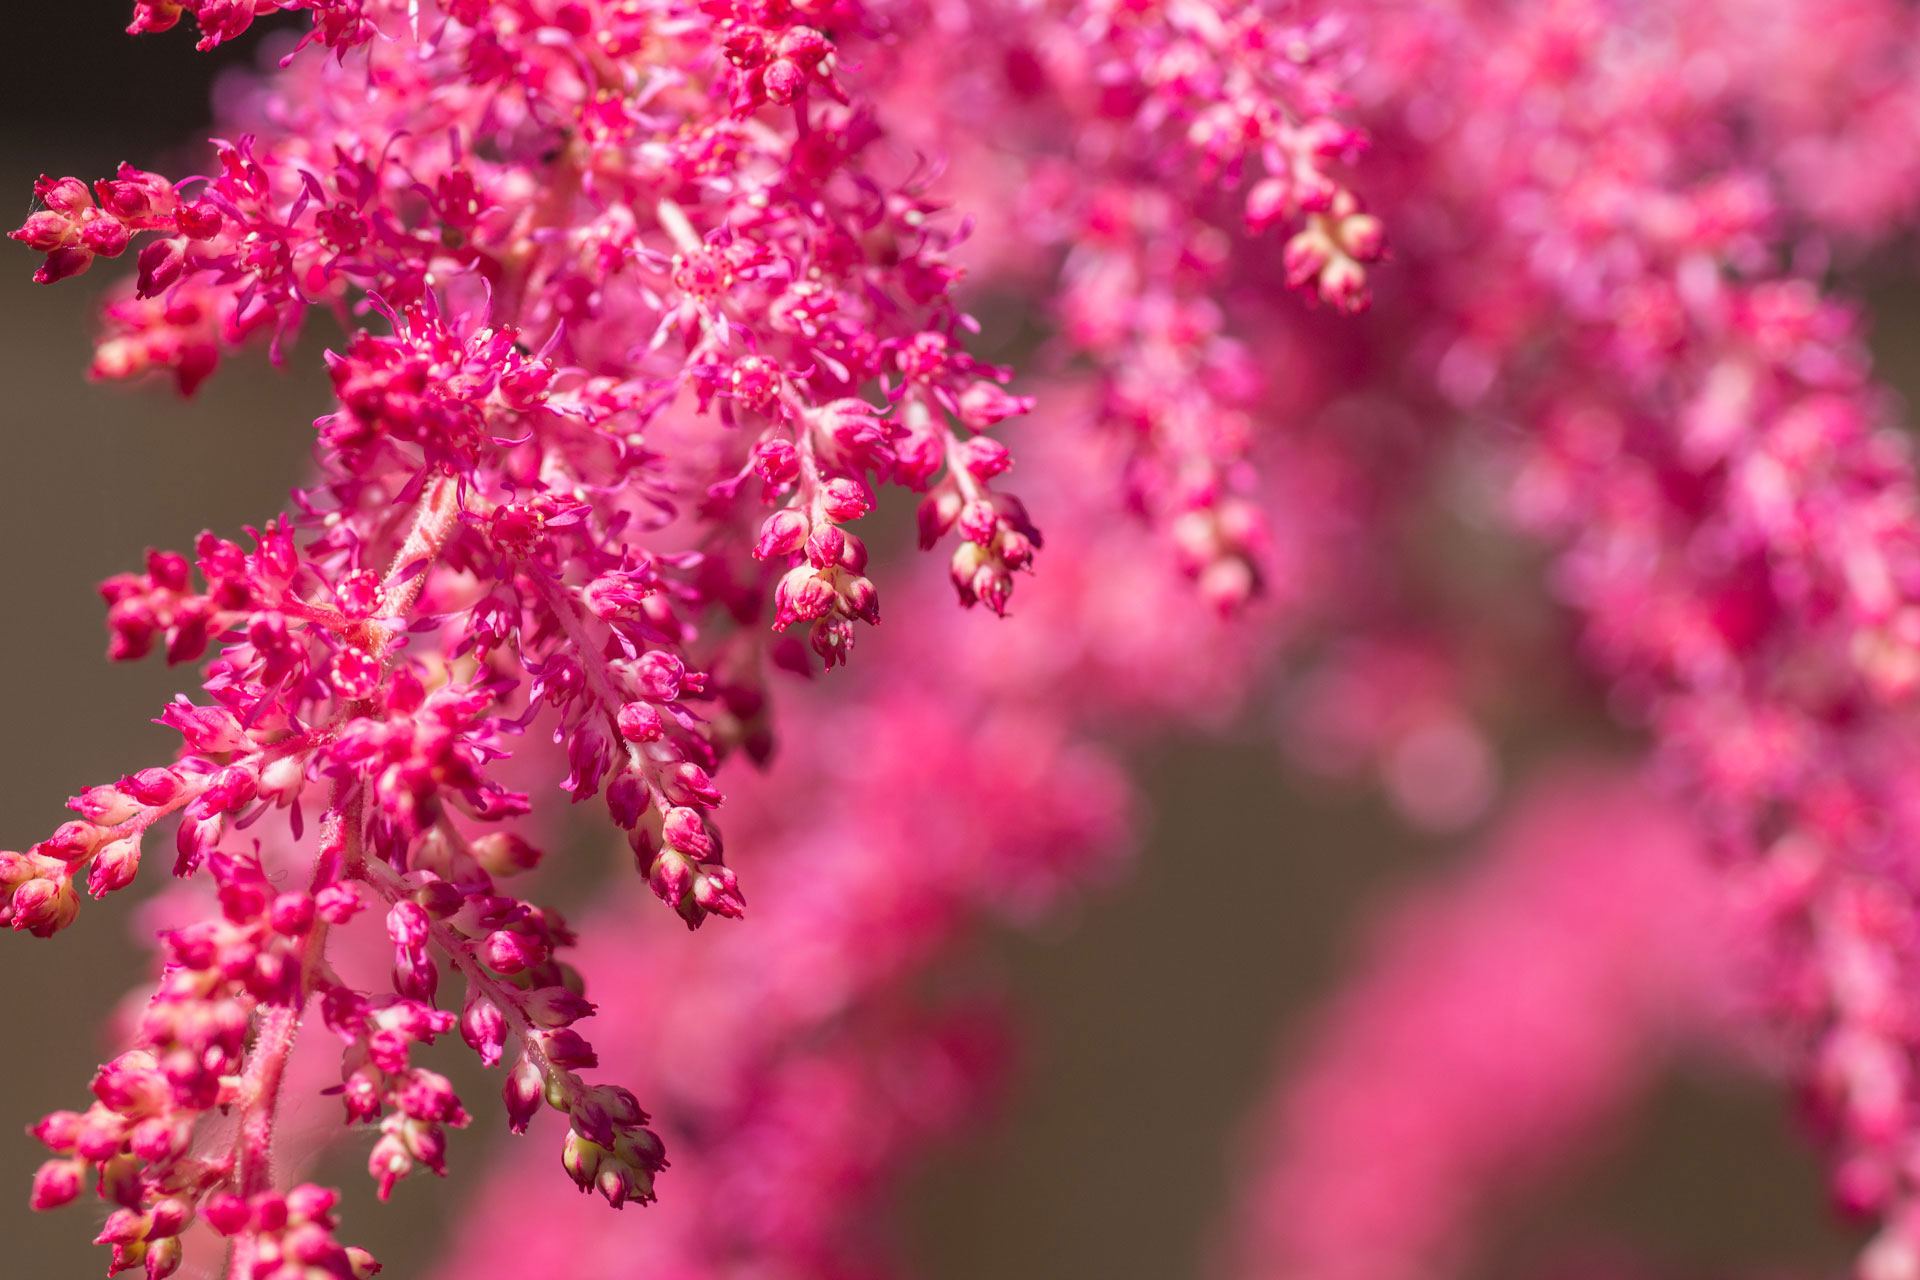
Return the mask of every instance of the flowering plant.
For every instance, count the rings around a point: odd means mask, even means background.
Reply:
[[[85,1109],[45,1117],[35,1208],[98,1196],[113,1271],[217,1267],[245,1280],[365,1277],[378,1264],[337,1237],[337,1193],[302,1180],[279,1111],[295,1088],[337,1095],[383,1199],[421,1165],[439,1174],[469,1106],[416,1051],[455,1035],[501,1076],[508,1128],[551,1112],[562,1175],[503,1169],[477,1199],[448,1274],[860,1275],[881,1264],[865,1209],[920,1146],[988,1105],[1005,1038],[994,1008],[921,1000],[917,981],[981,919],[1036,916],[1116,865],[1140,811],[1126,751],[1174,728],[1219,726],[1267,696],[1303,767],[1371,778],[1414,824],[1470,825],[1497,799],[1496,729],[1562,631],[1652,757],[1643,780],[1590,774],[1533,803],[1478,881],[1408,934],[1443,963],[1396,961],[1354,991],[1256,1157],[1235,1266],[1375,1279],[1452,1262],[1485,1188],[1555,1161],[1675,1043],[1727,1045],[1798,1080],[1827,1124],[1840,1200],[1883,1224],[1861,1263],[1873,1280],[1920,1270],[1918,812],[1899,783],[1920,759],[1920,518],[1908,449],[1827,272],[1902,234],[1920,204],[1920,83],[1911,13],[1895,0],[1719,0],[1678,9],[1643,0],[386,0],[136,0],[133,32],[197,22],[203,49],[279,21],[285,52],[230,94],[203,175],[42,179],[21,229],[45,284],[133,255],[104,312],[94,376],[164,375],[189,396],[239,347],[305,359],[307,321],[342,327],[310,480],[241,541],[213,532],[103,583],[111,658],[201,665],[200,691],[162,709],[178,755],[74,796],[74,820],[0,862],[0,921],[45,938],[167,846],[178,887],[146,1008]],[[557,790],[600,805],[663,910],[716,937],[652,929],[641,893],[609,891],[577,930],[538,896]],[[1532,541],[1560,612],[1524,617],[1484,584],[1490,550]],[[969,615],[931,597],[885,535],[897,490]],[[1441,1177],[1367,1178],[1380,1123],[1418,1134]],[[544,1201],[559,1186],[661,1210],[586,1219]],[[1412,1038],[1437,1047],[1420,1082],[1373,1070]],[[1545,1029],[1556,1035],[1522,1073],[1482,1049]],[[1490,1135],[1468,1117],[1503,1082],[1527,1091]],[[1534,981],[1481,1008],[1472,989],[1517,965]],[[323,1084],[296,1044],[336,1047]],[[1629,813],[1600,848],[1589,830],[1604,812]]]

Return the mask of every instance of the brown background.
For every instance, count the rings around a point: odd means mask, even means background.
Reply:
[[[901,1231],[922,1273],[937,1280],[1160,1279],[1197,1274],[1226,1197],[1237,1128],[1268,1075],[1280,1032],[1335,977],[1357,907],[1372,893],[1446,858],[1454,843],[1416,840],[1361,799],[1289,780],[1264,742],[1177,744],[1152,761],[1161,825],[1136,875],[1040,937],[999,939],[980,962],[1016,987],[1029,1029],[1028,1067],[1003,1123],[972,1138],[905,1187]],[[326,390],[316,357],[327,335],[311,333],[284,374],[257,357],[235,361],[188,406],[162,388],[102,389],[84,381],[93,299],[114,265],[53,290],[31,286],[32,254],[7,244],[0,252],[0,795],[0,846],[21,847],[62,819],[61,800],[78,787],[160,759],[170,738],[146,721],[182,681],[159,665],[108,666],[93,583],[135,564],[145,545],[185,546],[203,526],[231,532],[276,510],[299,473]],[[1691,1273],[1835,1270],[1851,1242],[1826,1220],[1818,1170],[1780,1098],[1756,1084],[1676,1079],[1585,1179],[1522,1211],[1486,1272],[1511,1272],[1559,1238],[1623,1238]],[[35,171],[102,175],[115,161],[155,162],[165,146],[204,130],[208,74],[249,49],[196,56],[184,31],[136,42],[123,36],[124,0],[8,1],[0,38],[0,188],[24,217]],[[51,943],[0,935],[5,1041],[0,1073],[0,1274],[9,1279],[103,1274],[105,1253],[86,1244],[88,1207],[34,1216],[24,1204],[38,1149],[18,1128],[51,1108],[80,1105],[100,1048],[97,1025],[140,968],[125,903],[108,903]],[[458,1143],[453,1181],[410,1180],[385,1212],[356,1190],[349,1238],[369,1245],[397,1277],[420,1275],[474,1150],[492,1138],[470,1132]],[[1204,902],[1184,886],[1230,879],[1240,891]],[[1893,350],[1913,332],[1902,324],[1882,339]]]

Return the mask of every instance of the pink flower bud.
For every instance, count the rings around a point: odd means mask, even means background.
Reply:
[[[779,59],[770,64],[763,73],[763,80],[768,98],[778,105],[789,105],[805,84],[805,72],[788,59]]]
[[[561,1028],[539,1034],[540,1043],[549,1061],[558,1067],[569,1070],[592,1068],[598,1065],[597,1055],[590,1044],[572,1028]]]
[[[1288,241],[1284,251],[1283,262],[1289,286],[1300,287],[1314,280],[1326,265],[1330,256],[1330,247],[1321,231],[1311,227],[1296,234]]]
[[[36,283],[50,284],[82,274],[91,266],[95,254],[82,246],[76,244],[58,248],[49,252],[44,263],[36,272],[33,278]]]
[[[147,244],[137,257],[138,272],[136,284],[137,296],[144,298],[155,297],[172,287],[180,278],[186,267],[186,253],[184,244],[176,240],[160,240]]]
[[[338,883],[323,887],[315,893],[315,904],[317,913],[332,925],[343,925],[347,923],[362,909],[365,904],[351,885],[346,883]]]
[[[829,523],[822,523],[807,540],[806,551],[808,562],[817,568],[831,568],[839,563],[845,547],[845,535],[837,526]]]
[[[127,887],[135,879],[140,861],[140,841],[136,835],[104,845],[98,852],[88,874],[88,892],[98,898]]]
[[[503,1086],[503,1098],[511,1131],[516,1134],[524,1133],[545,1095],[544,1077],[531,1058],[523,1054],[509,1074]]]
[[[1033,560],[1034,548],[1032,541],[1025,534],[1009,529],[1002,529],[996,536],[993,546],[994,551],[1009,569],[1018,570],[1028,567]]]
[[[790,441],[777,438],[763,441],[755,448],[754,467],[765,483],[776,489],[783,489],[795,483],[799,476],[799,460],[797,451]]]
[[[207,1198],[202,1205],[201,1216],[215,1231],[224,1236],[230,1236],[244,1229],[250,1217],[250,1211],[245,1200],[230,1193],[217,1193]]]
[[[828,518],[837,523],[849,522],[860,518],[873,508],[873,493],[864,481],[853,477],[835,477],[826,483],[822,497],[823,509]]]
[[[1030,413],[1036,403],[1032,397],[1012,395],[998,384],[982,380],[971,384],[961,395],[958,400],[960,421],[971,431],[982,432],[1009,418]]]
[[[1291,215],[1290,186],[1284,178],[1268,177],[1255,184],[1248,194],[1245,206],[1245,215],[1248,228],[1256,234],[1262,232]]]
[[[651,805],[653,792],[645,776],[636,769],[619,774],[607,787],[607,800],[609,811],[617,825],[624,829],[633,829]]]
[[[524,1001],[524,1007],[529,1018],[539,1027],[552,1029],[566,1026],[593,1013],[596,1006],[565,987],[554,986],[541,988],[528,993]]]
[[[709,859],[715,852],[715,846],[704,820],[698,811],[689,807],[679,806],[670,809],[664,814],[662,837],[666,845],[699,861]]]
[[[146,1247],[145,1268],[148,1280],[165,1280],[178,1270],[184,1259],[184,1246],[177,1233],[149,1241]]]
[[[685,664],[676,656],[663,650],[651,650],[641,655],[635,664],[634,671],[636,682],[645,696],[657,702],[671,701],[679,697],[686,672]]]
[[[275,932],[287,937],[303,936],[312,926],[315,915],[315,906],[312,896],[302,891],[294,890],[277,895],[270,906],[268,916],[270,926]]]
[[[35,183],[35,197],[49,209],[60,214],[75,217],[94,207],[93,197],[84,182],[74,176],[55,180],[44,175]]]
[[[1366,285],[1366,271],[1361,265],[1345,255],[1340,255],[1331,259],[1320,273],[1319,290],[1322,299],[1341,310],[1350,313],[1358,313],[1366,310],[1371,302]]]
[[[978,479],[985,480],[1006,472],[1011,464],[1011,455],[1009,449],[999,441],[983,436],[976,436],[962,445],[960,451],[962,463],[968,471]]]
[[[1012,590],[1012,579],[1003,567],[988,560],[977,572],[972,583],[972,595],[996,614],[1004,615]]]
[[[966,503],[961,512],[957,524],[960,535],[968,541],[988,546],[992,541],[999,517],[992,503],[984,499],[976,499]]]
[[[648,886],[661,900],[671,906],[678,907],[690,891],[694,874],[693,864],[687,857],[672,849],[663,849],[657,854],[648,870]]]
[[[664,735],[664,723],[658,710],[648,703],[633,702],[623,705],[617,717],[618,727],[623,737],[632,742],[650,742],[660,740]]]
[[[485,997],[473,996],[461,1014],[460,1027],[462,1038],[480,1057],[484,1065],[491,1066],[498,1062],[503,1052],[508,1027],[504,1015],[497,1005]]]
[[[775,629],[782,629],[796,621],[810,620],[820,617],[833,608],[836,597],[832,584],[809,565],[799,565],[788,571],[776,586],[775,599],[776,610]]]
[[[838,559],[839,566],[851,573],[859,574],[864,572],[868,564],[868,552],[864,541],[857,536],[842,530],[842,549]]]
[[[33,1179],[30,1206],[34,1211],[44,1211],[64,1206],[76,1199],[82,1190],[85,1165],[79,1160],[49,1160],[40,1166]]]
[[[718,807],[722,798],[705,769],[691,761],[681,761],[671,772],[662,785],[662,789],[669,800],[678,805],[695,805],[706,808]]]
[[[1342,220],[1336,236],[1349,256],[1361,262],[1377,261],[1385,251],[1384,229],[1379,219],[1368,214],[1355,214]]]
[[[72,924],[78,913],[80,901],[69,879],[53,879],[39,878],[27,882],[14,891],[11,907],[12,927],[16,930],[25,930],[40,938],[49,937]]]
[[[89,821],[104,826],[116,825],[137,815],[142,807],[130,794],[118,787],[96,786],[69,800],[69,806]]]
[[[75,821],[63,824],[45,841],[35,847],[34,852],[67,863],[77,862],[91,856],[105,833],[92,823]]]
[[[702,868],[694,883],[693,892],[694,901],[705,911],[728,918],[740,918],[744,913],[744,901],[738,890],[737,879],[733,871],[725,866],[709,864]]]
[[[851,576],[843,583],[839,594],[847,613],[871,625],[877,625],[880,620],[877,589],[871,579],[861,576]]]
[[[754,555],[762,560],[792,553],[807,543],[809,531],[809,523],[805,513],[793,508],[784,508],[772,514],[763,524],[759,540],[754,549]]]
[[[491,832],[471,842],[471,849],[476,860],[489,875],[506,877],[532,870],[539,865],[542,855],[539,849],[513,832]]]
[[[75,233],[72,222],[64,215],[52,210],[43,210],[30,216],[22,227],[10,233],[10,237],[38,252],[50,252],[70,242]]]
[[[169,803],[184,792],[187,785],[180,775],[169,769],[161,768],[150,768],[139,771],[123,781],[123,785],[135,800],[143,806],[160,807]]]
[[[30,856],[12,851],[0,851],[0,889],[9,891],[39,876],[41,869]]]
[[[176,1237],[193,1221],[195,1214],[191,1203],[179,1196],[168,1196],[157,1201],[148,1212],[146,1235],[149,1240]]]
[[[508,930],[496,930],[488,935],[482,947],[482,957],[487,965],[499,973],[510,976],[546,959],[546,950],[537,940],[526,934]]]
[[[82,225],[79,239],[86,249],[99,256],[112,258],[124,253],[130,243],[131,233],[124,223],[111,216],[101,216],[87,219]]]
[[[188,748],[198,754],[215,755],[247,749],[251,744],[237,718],[225,708],[193,705],[182,698],[166,707],[159,721],[180,732]]]

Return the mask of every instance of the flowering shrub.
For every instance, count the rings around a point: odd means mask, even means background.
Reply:
[[[1035,917],[1118,865],[1140,811],[1124,752],[1168,728],[1221,725],[1275,688],[1288,748],[1323,772],[1369,775],[1415,824],[1471,824],[1498,796],[1494,728],[1561,630],[1651,757],[1646,780],[1588,776],[1535,803],[1462,898],[1408,924],[1283,1100],[1238,1232],[1248,1273],[1396,1278],[1450,1263],[1491,1191],[1558,1160],[1677,1043],[1766,1044],[1825,1120],[1842,1204],[1883,1224],[1861,1263],[1871,1280],[1920,1270],[1916,808],[1901,781],[1920,763],[1920,516],[1908,446],[1827,272],[1904,233],[1920,203],[1920,31],[1897,0],[1554,0],[137,0],[133,32],[197,22],[204,48],[275,21],[286,54],[228,95],[204,175],[42,179],[20,240],[47,284],[132,255],[104,311],[95,377],[163,375],[189,396],[241,346],[306,359],[310,310],[342,326],[310,482],[240,541],[214,532],[103,583],[111,658],[201,665],[201,690],[162,709],[178,755],[74,796],[74,820],[0,862],[0,920],[45,938],[169,849],[179,895],[144,1015],[81,1111],[45,1117],[35,1208],[99,1197],[114,1270],[217,1266],[251,1280],[367,1276],[378,1264],[335,1237],[337,1193],[305,1182],[277,1124],[301,1027],[337,1037],[336,1093],[383,1200],[477,1114],[414,1050],[455,1035],[501,1076],[507,1126],[549,1129],[563,1174],[516,1162],[478,1196],[447,1275],[849,1275],[882,1266],[870,1207],[905,1161],[989,1104],[1006,1036],[992,1007],[924,1002],[919,980],[983,919]],[[650,894],[609,889],[577,930],[535,897],[557,789],[604,807]],[[1481,569],[1511,544],[1530,547],[1563,614],[1527,618]],[[933,597],[885,534],[896,488],[969,614]],[[616,1207],[667,1199],[638,1220],[546,1203],[573,1187]],[[1394,1140],[1425,1149],[1405,1177],[1368,1173]],[[1380,1067],[1420,1053],[1421,1079]]]

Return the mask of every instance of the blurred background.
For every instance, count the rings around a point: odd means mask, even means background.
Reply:
[[[998,938],[969,962],[1016,992],[1028,1048],[1002,1120],[950,1150],[903,1191],[899,1233],[920,1274],[939,1280],[1097,1276],[1129,1280],[1198,1275],[1222,1215],[1245,1122],[1298,1022],[1341,973],[1363,906],[1383,892],[1430,874],[1476,838],[1473,829],[1441,839],[1413,834],[1370,797],[1289,774],[1261,713],[1233,741],[1165,743],[1147,765],[1157,814],[1135,873],[1041,935]],[[257,354],[233,361],[188,405],[162,387],[94,387],[84,377],[97,294],[131,263],[107,264],[57,289],[30,284],[36,256],[8,244],[0,256],[0,695],[0,844],[19,848],[59,823],[66,795],[163,757],[172,738],[147,720],[187,679],[158,665],[107,665],[96,581],[136,565],[145,546],[183,547],[205,526],[229,534],[276,511],[306,463],[311,419],[328,406],[319,352],[334,339],[322,323],[309,330],[282,371]],[[1753,1080],[1675,1077],[1578,1179],[1516,1209],[1475,1269],[1486,1278],[1521,1274],[1558,1241],[1623,1240],[1685,1274],[1838,1273],[1858,1242],[1827,1217],[1819,1162],[1782,1096]],[[136,41],[123,35],[127,0],[16,4],[0,41],[0,187],[24,218],[37,172],[103,176],[120,160],[153,165],[207,128],[210,80],[254,55],[253,39],[198,55],[185,29]],[[104,1051],[99,1025],[144,963],[127,894],[48,943],[0,936],[9,1039],[0,1057],[1,1117],[9,1127],[85,1101],[85,1084]],[[477,1148],[496,1145],[488,1085],[445,1184],[409,1179],[389,1212],[369,1212],[362,1147],[341,1154],[351,1233],[401,1278],[422,1274]],[[98,1275],[106,1264],[75,1220],[91,1207],[33,1216],[25,1201],[40,1147],[19,1131],[0,1132],[0,1223],[9,1279]],[[1874,288],[1884,371],[1898,384],[1920,339],[1907,291]],[[1531,738],[1501,744],[1506,775],[1525,778],[1539,747]],[[1555,734],[1605,742],[1604,729],[1579,725]],[[1233,883],[1228,895],[1196,895],[1194,882]]]

